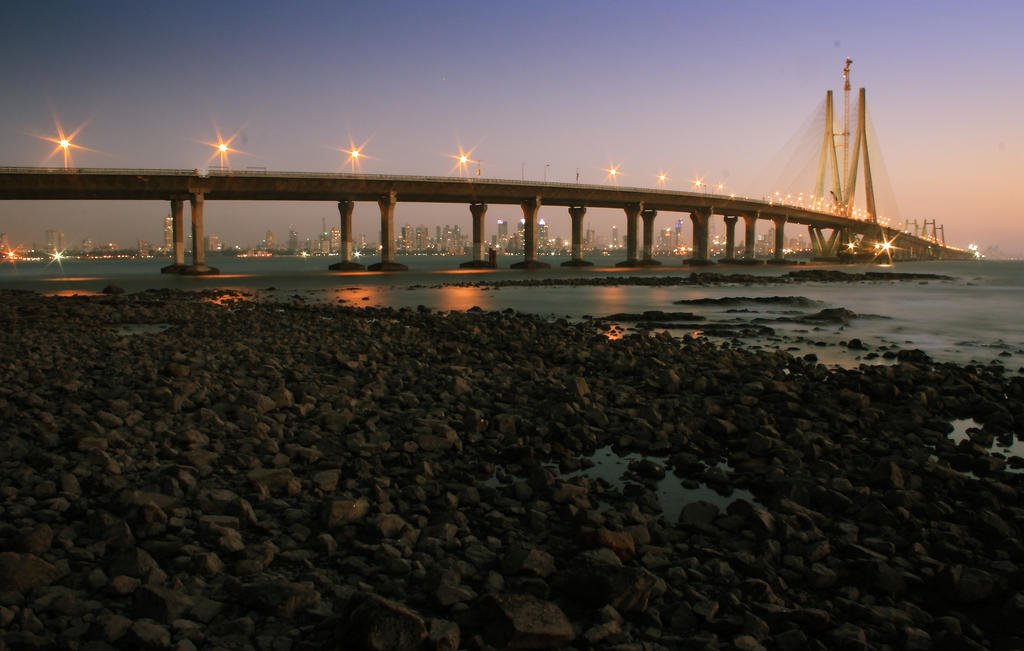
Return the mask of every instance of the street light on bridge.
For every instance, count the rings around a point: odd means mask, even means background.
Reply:
[[[475,164],[479,163],[471,158],[473,151],[472,149],[467,152],[463,151],[460,145],[458,155],[447,155],[451,158],[455,159],[456,163],[452,170],[457,169],[460,177],[463,177],[468,165],[471,164]]]
[[[342,165],[342,170],[349,166],[353,173],[360,172],[361,160],[374,158],[364,153],[365,148],[369,141],[366,141],[359,145],[355,145],[351,138],[349,138],[349,149],[339,148],[334,148],[338,151],[348,155]]]
[[[96,151],[73,143],[73,139],[75,138],[85,125],[84,123],[69,134],[65,134],[61,125],[55,115],[55,125],[58,133],[58,137],[54,138],[42,136],[37,136],[44,140],[54,143],[56,146],[44,161],[44,164],[52,158],[57,152],[62,152],[63,158],[63,168],[67,170],[71,161],[71,150]]]
[[[241,130],[237,131],[225,140],[220,133],[219,128],[215,126],[215,131],[217,138],[216,142],[204,142],[204,144],[212,147],[214,151],[206,163],[208,163],[215,158],[219,158],[219,165],[222,170],[229,169],[229,153],[245,153],[231,147],[231,144]]]

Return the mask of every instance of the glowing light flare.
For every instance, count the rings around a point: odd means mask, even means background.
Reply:
[[[74,143],[73,141],[84,127],[86,123],[79,126],[69,134],[64,131],[60,123],[55,114],[54,119],[55,127],[57,131],[57,137],[39,136],[34,136],[40,139],[53,143],[55,147],[46,158],[43,162],[44,165],[52,158],[60,152],[63,156],[63,166],[66,171],[71,163],[71,150],[78,150],[94,152],[95,150]]]
[[[222,170],[226,170],[230,168],[229,154],[232,153],[244,154],[246,153],[232,147],[232,143],[244,127],[240,127],[236,132],[226,139],[222,135],[217,126],[214,126],[216,137],[216,142],[200,141],[213,148],[213,152],[207,161],[207,166],[212,161],[219,158],[219,165]]]
[[[338,151],[348,155],[342,164],[342,169],[349,168],[354,173],[361,171],[361,161],[375,158],[366,154],[365,149],[370,140],[368,140],[358,145],[349,137],[349,146],[347,149],[343,148],[334,148]]]
[[[469,165],[474,164],[479,165],[480,161],[474,160],[471,157],[475,148],[466,151],[459,145],[459,154],[448,154],[447,156],[455,160],[455,165],[449,171],[449,175],[457,170],[459,177],[464,177]]]
[[[621,173],[619,165],[610,164],[609,168],[605,168],[604,170],[607,174],[606,179],[611,181],[616,184],[618,183],[618,178]]]

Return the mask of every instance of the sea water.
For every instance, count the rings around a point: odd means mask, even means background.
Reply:
[[[743,338],[739,344],[755,348],[782,349],[800,355],[812,353],[823,363],[853,367],[863,363],[885,363],[885,351],[919,348],[936,360],[963,363],[1001,364],[1014,373],[1024,365],[1024,332],[1019,323],[1024,310],[1024,261],[995,261],[915,262],[890,265],[832,265],[679,267],[680,259],[666,259],[660,268],[618,269],[612,256],[597,256],[594,268],[559,268],[565,258],[541,257],[553,267],[549,270],[525,272],[506,268],[517,259],[503,256],[496,270],[461,270],[458,266],[465,258],[446,256],[397,256],[410,271],[339,273],[326,269],[337,257],[274,257],[260,258],[212,258],[207,261],[222,271],[217,276],[185,277],[159,273],[168,260],[71,260],[0,265],[0,289],[24,289],[63,296],[98,293],[110,283],[130,292],[162,288],[186,290],[234,290],[267,300],[296,300],[338,303],[355,306],[426,307],[437,310],[506,309],[543,316],[580,319],[651,310],[692,312],[713,323],[759,323],[775,329],[777,337]],[[779,276],[796,269],[826,268],[853,273],[869,271],[939,274],[946,279],[857,282],[796,282],[784,284],[729,284],[698,286],[582,285],[479,287],[474,283],[524,279],[587,279],[632,276],[687,276],[694,272]],[[816,301],[814,309],[762,303],[674,305],[675,301],[705,298],[799,296]],[[843,307],[859,315],[848,323],[809,325],[793,322],[793,318],[831,307]],[[676,335],[702,335],[699,324],[668,330]],[[842,344],[856,337],[867,349],[850,349]]]

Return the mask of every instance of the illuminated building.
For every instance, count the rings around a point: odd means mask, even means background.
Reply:
[[[45,230],[45,246],[47,251],[65,251],[65,234],[61,231],[51,229]]]
[[[173,217],[169,215],[164,218],[164,232],[163,230],[164,248],[167,251],[173,251]]]

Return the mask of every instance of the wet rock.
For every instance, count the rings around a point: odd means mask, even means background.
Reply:
[[[370,506],[367,500],[361,498],[353,500],[332,500],[326,503],[323,510],[323,519],[324,523],[328,529],[334,529],[342,525],[361,520],[369,511]]]
[[[345,636],[346,643],[355,648],[377,651],[418,651],[429,634],[424,621],[416,612],[399,603],[372,594],[365,596],[362,600],[351,612],[349,618],[350,625]]]
[[[719,513],[719,506],[706,501],[699,500],[690,503],[683,507],[679,516],[679,523],[685,525],[707,525],[712,523]]]
[[[558,648],[572,641],[575,637],[574,629],[563,612],[556,604],[527,595],[500,594],[483,596],[472,605],[471,617],[483,630],[483,635],[489,644],[505,649],[541,649]]]
[[[163,649],[170,648],[171,642],[171,636],[170,632],[167,628],[152,620],[148,619],[140,619],[133,622],[129,630],[129,638],[133,644],[142,649]]]
[[[156,586],[144,585],[135,590],[132,594],[134,613],[136,617],[147,618],[161,622],[168,623],[182,616],[192,605],[192,600],[183,594],[173,589]]]
[[[507,574],[529,573],[543,578],[551,575],[555,570],[556,565],[554,557],[550,554],[541,550],[517,547],[509,550],[505,555],[502,562],[502,570]]]
[[[318,603],[321,597],[319,593],[311,583],[301,583],[286,581],[263,581],[242,585],[242,593],[245,599],[251,606],[259,608],[265,612],[273,612],[277,617],[289,619],[293,617],[302,610]]]
[[[33,554],[21,554],[10,552],[0,552],[0,585],[2,590],[10,590],[22,592],[49,585],[55,581],[59,575],[59,571],[55,566]]]

